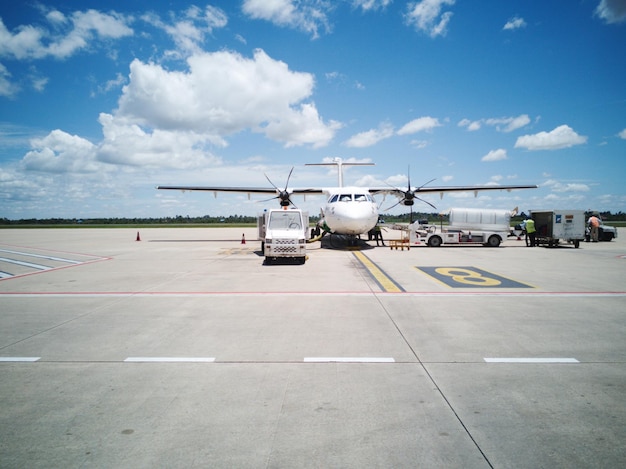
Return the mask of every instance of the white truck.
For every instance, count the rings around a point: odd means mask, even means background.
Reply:
[[[432,247],[436,247],[446,244],[481,244],[492,247],[497,247],[510,235],[510,220],[515,211],[488,209],[455,208],[450,210],[449,217],[449,226],[439,226],[422,221],[418,221],[409,225],[410,245],[426,245]]]
[[[298,209],[290,209],[285,208],[266,210],[258,215],[257,219],[258,239],[261,240],[261,246],[265,259],[266,263],[281,258],[292,258],[302,264],[306,262],[306,238],[308,229],[309,221],[308,213]]]
[[[543,244],[550,247],[557,246],[561,240],[573,243],[575,248],[578,248],[581,241],[585,240],[585,214],[583,210],[529,210],[530,216],[534,220],[536,232],[536,241],[537,245]]]

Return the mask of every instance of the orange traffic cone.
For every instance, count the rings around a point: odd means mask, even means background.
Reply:
[[[136,241],[141,241],[140,235],[138,231],[137,234]]]
[[[246,244],[245,238],[245,234],[246,233],[242,234],[242,237],[241,244]]]

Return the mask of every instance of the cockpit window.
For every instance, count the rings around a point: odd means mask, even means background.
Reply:
[[[368,199],[365,194],[355,194],[355,201],[360,202],[364,202],[368,200]]]
[[[339,198],[339,201],[343,202],[347,202],[352,201],[352,194],[341,194]]]
[[[329,203],[337,202],[337,201],[339,197],[339,196],[340,195],[336,194],[334,195],[330,198]]]

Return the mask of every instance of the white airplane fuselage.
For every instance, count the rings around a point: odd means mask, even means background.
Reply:
[[[339,187],[325,190],[328,195],[328,199],[325,206],[322,210],[323,216],[323,220],[332,233],[346,235],[354,236],[366,233],[374,227],[378,221],[378,208],[373,198],[367,189],[362,187]]]

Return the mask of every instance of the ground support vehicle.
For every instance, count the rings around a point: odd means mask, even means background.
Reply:
[[[267,263],[274,260],[281,259],[292,259],[302,264],[306,262],[306,239],[309,222],[308,213],[298,209],[289,209],[285,208],[267,210],[258,215],[257,219],[258,239],[261,240],[261,247]]]
[[[536,234],[535,241],[537,245],[546,245],[551,248],[557,246],[561,240],[574,244],[575,249],[579,247],[580,242],[584,240],[585,236],[585,214],[583,210],[529,210],[531,218],[535,221]]]
[[[481,244],[485,246],[497,247],[510,235],[510,223],[511,211],[486,209],[450,209],[448,226],[439,226],[422,221],[418,221],[410,225],[410,245],[417,245],[424,244],[431,247],[436,247],[446,244]]]

